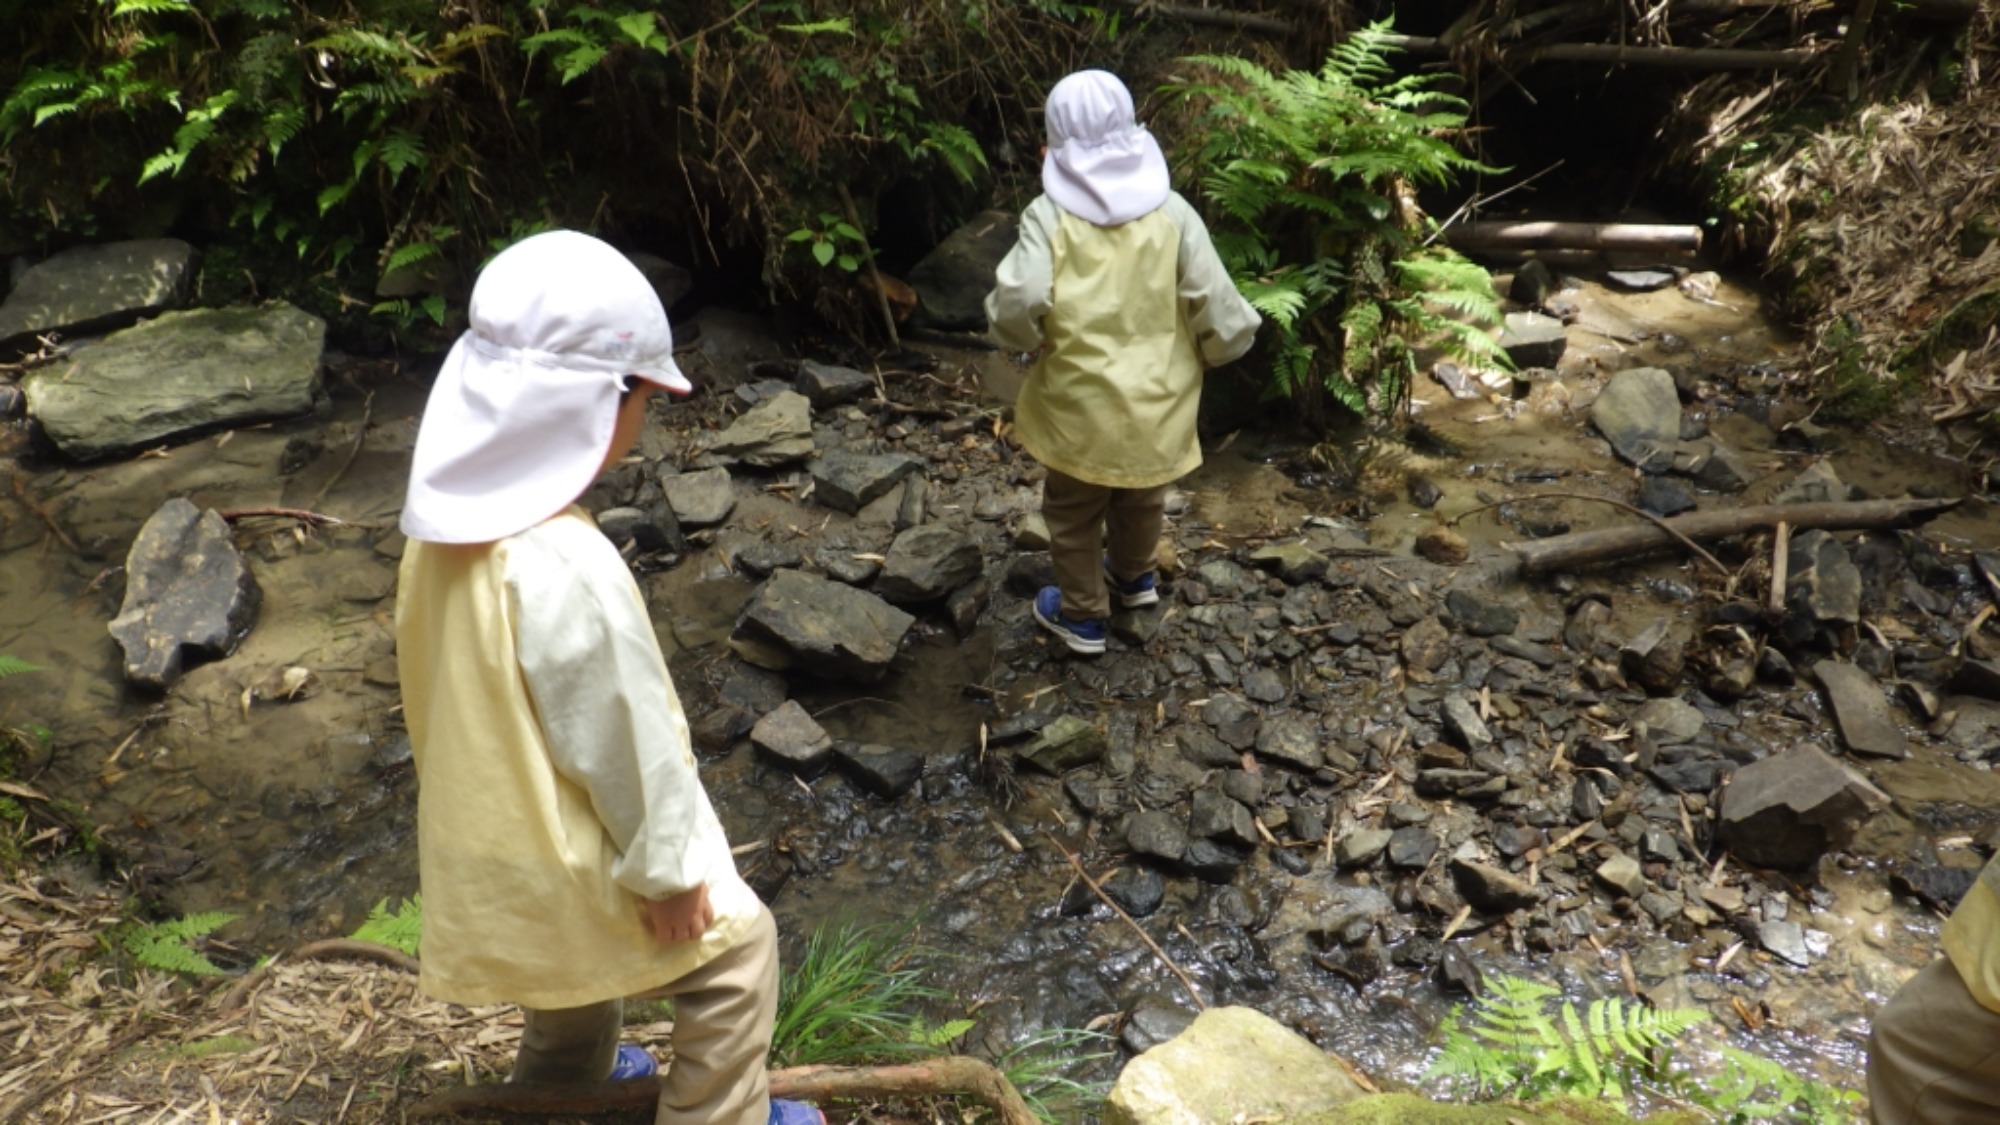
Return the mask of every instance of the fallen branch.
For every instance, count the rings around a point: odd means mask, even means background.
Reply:
[[[336,960],[341,959],[371,961],[413,974],[420,972],[420,961],[389,946],[373,942],[350,939],[326,939],[309,943],[292,952],[289,957],[296,960]],[[240,1009],[273,969],[285,958],[281,954],[240,977],[225,994],[217,1010],[225,1014]]]
[[[1665,253],[1691,253],[1699,250],[1703,241],[1701,227],[1689,225],[1569,222],[1559,221],[1481,221],[1464,223],[1446,230],[1446,243],[1463,252],[1514,250],[1575,249],[1599,251],[1653,251]]]
[[[1447,526],[1454,526],[1467,517],[1487,510],[1531,500],[1548,499],[1571,499],[1602,503],[1619,508],[1644,518],[1710,565],[1726,579],[1733,578],[1733,573],[1711,554],[1659,516],[1622,501],[1607,497],[1573,492],[1545,492],[1505,500],[1476,507],[1445,521]]]
[[[309,510],[273,507],[222,510],[217,514],[226,521],[231,522],[249,518],[274,518],[289,519],[317,527],[335,527],[344,526],[344,520]]]
[[[1300,28],[1286,21],[1247,13],[1171,4],[1146,3],[1141,0],[1111,0],[1111,6],[1133,11],[1143,18],[1155,18],[1199,26],[1213,26],[1295,40],[1300,34]]]
[[[1788,581],[1789,547],[1791,536],[1791,524],[1781,519],[1776,525],[1773,541],[1770,588],[1768,592],[1767,608],[1774,615],[1782,612],[1785,598],[1785,589]]]
[[[1090,877],[1079,858],[1062,845],[1060,841],[1050,832],[1050,841],[1063,856],[1084,884],[1137,934],[1159,960],[1179,981],[1194,1001],[1199,1010],[1207,1010],[1207,1005],[1192,979],[1154,940],[1129,914],[1105,893],[1096,881]]]
[[[1788,522],[1793,530],[1882,530],[1914,526],[1959,506],[1960,499],[1904,499],[1771,505],[1690,514],[1662,521],[1665,527],[1645,525],[1580,532],[1533,542],[1503,544],[1515,557],[1522,577],[1586,567],[1648,554],[1674,544],[1677,536],[1696,541],[1718,540]]]
[[[1809,49],[1762,50],[1727,48],[1701,48],[1576,43],[1524,48],[1500,53],[1499,62],[1513,68],[1541,61],[1599,62],[1614,65],[1643,65],[1695,70],[1794,69],[1808,65],[1819,53]],[[1440,38],[1396,35],[1382,37],[1387,43],[1415,54],[1450,55],[1450,46]]]
[[[334,473],[316,492],[309,506],[316,507],[345,475],[358,457],[366,438],[366,432],[372,416],[373,391],[369,391],[365,397],[363,413],[357,428],[355,440],[343,462]]]
[[[808,1101],[898,1099],[960,1096],[974,1099],[994,1110],[1001,1125],[1039,1125],[1037,1119],[1013,1084],[992,1065],[970,1057],[950,1056],[916,1063],[871,1067],[808,1066],[774,1071],[769,1075],[771,1096]],[[658,1104],[659,1081],[626,1081],[592,1083],[526,1084],[499,1083],[448,1089],[424,1098],[409,1109],[408,1119],[495,1115],[576,1115],[646,1111]]]

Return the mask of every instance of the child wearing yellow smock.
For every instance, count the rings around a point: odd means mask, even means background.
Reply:
[[[483,271],[470,298],[469,325],[440,370],[420,427],[402,524],[409,541],[400,570],[396,628],[403,697],[419,778],[418,832],[425,929],[420,985],[432,997],[469,1006],[513,1002],[526,1011],[514,1082],[556,1082],[644,1076],[655,1068],[644,1049],[618,1043],[624,996],[665,996],[675,1000],[674,1060],[661,1086],[661,1125],[822,1121],[811,1107],[769,1100],[766,1065],[777,999],[775,923],[735,868],[726,837],[697,775],[688,729],[641,595],[619,553],[574,502],[605,467],[629,453],[654,389],[691,390],[674,363],[666,313],[641,273],[617,251],[590,236],[561,231],[534,236],[502,252]]]
[[[1047,468],[1043,508],[1058,585],[1041,590],[1032,607],[1037,621],[1078,654],[1102,653],[1113,595],[1127,609],[1157,603],[1155,563],[1168,485],[1201,464],[1196,422],[1204,370],[1241,357],[1252,346],[1261,318],[1235,288],[1195,210],[1170,187],[1167,165],[1155,139],[1136,122],[1129,90],[1108,72],[1092,70],[1068,75],[1052,89],[1047,105],[1042,194],[1022,215],[1017,244],[1002,262],[986,304],[991,337],[1004,348],[1041,352],[1015,407],[1015,429],[1022,445]]]

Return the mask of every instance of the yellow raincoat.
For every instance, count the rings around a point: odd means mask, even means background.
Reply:
[[[1044,349],[1015,406],[1015,429],[1024,447],[1044,465],[1081,481],[1113,488],[1143,489],[1163,485],[1186,474],[1202,462],[1195,427],[1204,368],[1235,360],[1250,349],[1262,318],[1235,289],[1194,209],[1176,193],[1156,210],[1118,226],[1096,226],[1040,196],[1024,211],[1017,244],[997,269],[996,286],[985,302],[992,337],[1000,346],[1023,351]]]

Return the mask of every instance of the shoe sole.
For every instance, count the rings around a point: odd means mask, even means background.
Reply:
[[[1035,619],[1043,628],[1063,641],[1073,652],[1084,655],[1095,655],[1104,653],[1107,649],[1104,640],[1092,641],[1078,636],[1043,616],[1038,605],[1031,605],[1031,611]]]
[[[1148,589],[1136,594],[1127,595],[1120,593],[1116,595],[1122,607],[1128,609],[1138,609],[1158,604],[1160,599],[1156,589]]]

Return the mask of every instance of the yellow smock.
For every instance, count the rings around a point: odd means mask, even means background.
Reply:
[[[2000,1013],[2000,856],[1996,856],[1983,868],[1975,882],[1947,920],[1943,932],[1943,949],[1976,1001],[1991,1012]]]
[[[402,692],[419,781],[418,832],[424,920],[420,986],[440,1000],[470,1005],[510,1002],[537,1009],[572,1008],[648,991],[686,975],[736,944],[757,916],[760,902],[736,872],[726,838],[696,774],[687,726],[638,587],[614,547],[579,509],[573,508],[535,527],[495,543],[458,545],[410,540],[401,565],[396,624]],[[648,930],[642,900],[664,898],[706,882],[716,922],[699,941],[663,945]]]
[[[1182,197],[1172,193],[1158,210],[1117,226],[1097,226],[1040,197],[1024,212],[1017,244],[997,270],[996,286],[985,302],[992,338],[1016,351],[1044,348],[1015,406],[1015,430],[1023,446],[1044,465],[1087,483],[1116,488],[1151,488],[1173,481],[1201,464],[1196,425],[1203,369],[1238,358],[1250,348],[1262,319],[1234,287],[1198,215]]]

